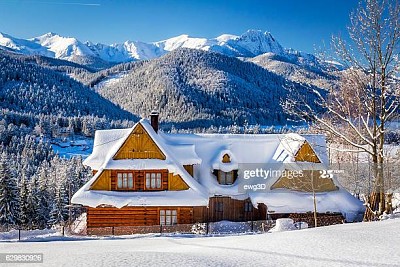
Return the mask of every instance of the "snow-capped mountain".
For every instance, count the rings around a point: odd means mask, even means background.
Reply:
[[[90,50],[97,56],[103,60],[109,62],[114,62],[118,63],[130,61],[135,60],[146,60],[156,58],[164,55],[167,51],[162,51],[155,45],[151,43],[146,43],[138,41],[127,41],[121,44],[106,45],[99,43],[95,44],[89,41],[85,43]]]
[[[154,43],[157,46],[166,51],[172,51],[178,48],[188,48],[219,52],[231,56],[253,57],[264,53],[271,52],[280,55],[285,53],[282,47],[272,36],[269,32],[263,32],[256,30],[249,30],[240,36],[225,34],[212,39],[200,38],[194,38],[187,35],[183,35]]]
[[[48,33],[41,36],[25,40],[12,37],[6,34],[0,34],[0,45],[21,53],[30,55],[37,54],[71,61],[79,63],[85,62],[84,58],[89,58],[91,62],[97,59],[105,62],[118,63],[136,60],[147,60],[159,57],[169,52],[179,48],[188,48],[218,52],[229,56],[242,57],[253,57],[265,53],[273,53],[279,55],[285,55],[286,51],[270,33],[257,30],[250,30],[239,36],[226,34],[212,39],[191,37],[187,35],[182,35],[161,41],[150,43],[146,43],[138,41],[127,41],[121,44],[117,44],[107,45],[99,43],[95,44],[89,41],[83,42],[71,37],[64,37],[54,33]]]
[[[13,37],[7,34],[5,34],[0,32],[0,46],[7,48],[19,53],[24,54],[30,55],[33,54],[41,55],[49,57],[55,57],[55,54],[47,49],[48,48],[44,47],[40,44],[38,44],[29,40],[21,39]]]
[[[84,44],[75,38],[69,37],[63,37],[57,34],[53,33],[47,33],[41,36],[29,39],[27,40],[42,46],[42,47],[53,53],[55,58],[63,59],[72,61],[76,56],[95,56],[95,54]]]

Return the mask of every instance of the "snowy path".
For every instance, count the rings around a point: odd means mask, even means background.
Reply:
[[[0,252],[19,252],[44,253],[44,263],[36,266],[184,266],[329,266],[400,266],[400,218],[381,222],[341,225],[296,231],[254,235],[213,237],[144,237],[128,239],[111,239],[45,242],[10,242],[0,243]]]

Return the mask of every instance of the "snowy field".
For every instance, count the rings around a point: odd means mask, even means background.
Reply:
[[[44,253],[44,262],[36,266],[325,266],[400,266],[400,219],[390,219],[385,221],[377,222],[348,224],[293,231],[251,235],[208,237],[201,237],[190,235],[163,236],[147,235],[116,238],[107,237],[95,239],[85,238],[71,238],[57,237],[43,238],[41,242],[0,242],[0,251],[14,253]]]

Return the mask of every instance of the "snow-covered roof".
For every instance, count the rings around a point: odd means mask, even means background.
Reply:
[[[212,166],[213,169],[220,170],[226,172],[232,171],[234,170],[238,170],[239,166],[235,156],[230,149],[223,149],[217,153],[215,158],[211,160]],[[225,155],[229,155],[230,162],[225,162],[227,163],[222,162],[222,160]]]
[[[111,150],[115,149],[120,147],[129,135],[132,130],[129,128],[127,129],[100,130],[96,130],[94,141],[92,154],[83,161],[83,164],[91,167],[92,169],[97,170],[101,167],[109,156]]]
[[[126,206],[204,206],[208,205],[208,198],[205,199],[204,196],[198,194],[192,189],[187,190],[175,191],[139,192],[127,192],[111,191],[89,190],[78,191],[74,196],[72,200],[73,203],[81,204],[86,206],[95,207],[102,205],[110,205],[119,208]]]
[[[229,196],[236,199],[245,199],[250,197],[253,204],[262,203],[266,204],[269,209],[278,213],[295,212],[306,212],[314,210],[310,199],[312,193],[302,192],[297,192],[287,189],[270,189],[279,177],[268,180],[267,190],[252,192],[244,192],[240,187],[239,180],[244,177],[241,167],[253,164],[274,164],[275,168],[280,169],[287,168],[288,164],[296,169],[328,169],[328,159],[326,142],[324,135],[274,134],[255,135],[245,134],[168,134],[161,132],[156,133],[146,119],[139,122],[165,156],[166,160],[156,159],[125,159],[113,160],[114,156],[136,126],[130,129],[118,130],[96,131],[93,154],[83,162],[99,172],[82,188],[74,196],[71,202],[88,206],[109,205],[120,207],[127,205],[136,205],[163,206],[167,205],[198,206],[208,205],[208,198],[214,196]],[[99,176],[102,171],[109,169],[143,169],[168,169],[169,173],[179,174],[190,189],[182,191],[144,192],[112,192],[89,190],[91,185]],[[362,210],[362,204],[350,195],[334,180],[335,184],[340,190],[328,192],[319,193],[317,198],[320,204],[319,211],[340,212]],[[321,163],[295,162],[294,157],[305,141],[311,146]],[[233,185],[220,185],[212,171],[219,170],[225,171],[238,170],[238,178]],[[194,173],[193,177],[185,170],[182,165],[194,165]],[[226,153],[231,161],[224,163],[222,159]]]
[[[268,207],[268,212],[273,213],[306,213],[314,210],[314,203],[312,193],[292,191],[285,189],[274,189],[272,193],[250,193],[250,198],[253,204],[260,203],[265,203]],[[327,192],[316,193],[316,207],[318,211],[322,213],[327,212],[339,212],[343,214],[348,221],[352,221],[363,209],[362,203],[343,188],[339,188],[339,190]]]
[[[100,138],[94,142],[94,149],[92,155],[83,163],[98,171],[82,188],[75,193],[71,201],[72,203],[95,207],[101,205],[111,205],[116,207],[140,205],[159,206],[164,205],[176,206],[178,202],[182,206],[204,206],[208,204],[208,195],[206,189],[188,174],[176,156],[174,152],[170,150],[170,146],[166,145],[161,137],[156,133],[147,120],[142,119],[130,129],[122,130],[115,130],[117,135],[113,136],[112,130],[96,132],[95,138]],[[104,170],[112,170],[142,169],[167,169],[171,173],[180,175],[183,180],[188,186],[189,190],[180,191],[134,192],[110,192],[99,190],[90,190],[90,186],[96,181]],[[142,126],[150,137],[165,156],[165,160],[153,159],[124,159],[114,160],[113,158],[135,128],[139,124]],[[182,152],[184,147],[189,151],[188,156],[193,157],[192,164],[200,162],[198,157],[195,157],[194,150],[189,146],[182,146],[177,150]],[[147,196],[152,201],[142,202],[143,196]]]
[[[281,137],[279,145],[274,154],[273,159],[280,162],[289,163],[295,162],[295,157],[300,148],[307,142],[312,148],[320,161],[326,165],[328,164],[328,157],[326,151],[326,147],[325,140],[324,136],[320,135],[306,135],[302,136],[298,134],[292,133],[288,133]]]

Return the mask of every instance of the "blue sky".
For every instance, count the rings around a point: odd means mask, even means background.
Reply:
[[[82,0],[0,0],[0,32],[7,33],[15,37],[24,38],[34,37],[51,31],[61,35],[75,37],[82,41],[90,40],[107,44],[118,43],[128,40],[157,41],[183,34],[188,34],[194,37],[215,37],[224,33],[230,33],[239,35],[249,29],[258,29],[271,32],[284,47],[310,52],[314,52],[314,46],[320,47],[324,43],[329,44],[331,34],[346,34],[346,27],[349,23],[349,12],[357,7],[357,0],[258,0],[205,0],[201,1],[185,0]]]

